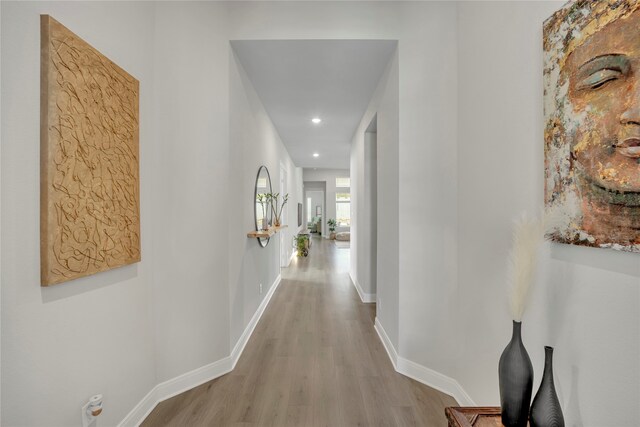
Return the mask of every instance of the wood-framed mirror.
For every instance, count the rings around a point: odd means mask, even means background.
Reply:
[[[272,211],[266,195],[272,193],[272,188],[270,175],[267,167],[263,165],[259,169],[256,178],[254,196],[254,209],[255,227],[256,231],[267,230],[272,224]],[[258,237],[257,240],[261,247],[265,248],[271,239],[268,237]]]

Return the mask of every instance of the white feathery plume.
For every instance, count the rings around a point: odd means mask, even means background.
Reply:
[[[536,265],[538,247],[542,241],[544,236],[544,222],[542,219],[532,218],[523,213],[514,223],[512,248],[509,255],[509,271],[510,309],[514,321],[521,322],[528,299],[530,286],[533,281]]]

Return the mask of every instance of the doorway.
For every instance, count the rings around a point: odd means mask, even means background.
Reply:
[[[312,236],[325,236],[325,196],[324,183],[317,183],[305,182],[305,218],[307,221],[307,229],[311,232]]]

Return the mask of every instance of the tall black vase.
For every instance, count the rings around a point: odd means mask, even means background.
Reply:
[[[565,427],[563,415],[557,394],[555,389],[552,365],[553,357],[553,347],[545,346],[545,364],[543,378],[539,389],[532,403],[530,419],[532,427]]]
[[[533,366],[521,339],[521,322],[513,321],[513,332],[511,340],[501,355],[499,363],[499,381],[502,416],[502,423],[507,427],[526,427],[527,425],[532,392],[533,378]]]

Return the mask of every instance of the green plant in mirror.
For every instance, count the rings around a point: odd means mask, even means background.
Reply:
[[[337,224],[335,219],[332,218],[328,220],[327,223],[329,226],[329,228],[330,232],[334,232]]]
[[[262,214],[262,229],[265,230],[268,228],[268,223],[266,223],[266,213],[268,209],[268,205],[270,200],[269,195],[268,193],[259,193],[256,197],[256,201],[261,204]],[[265,211],[265,204],[267,205],[267,209]]]

